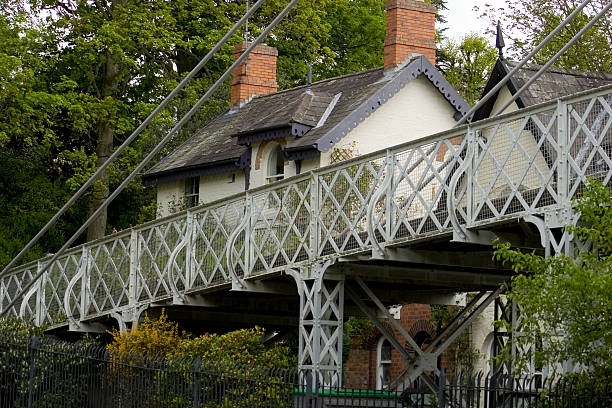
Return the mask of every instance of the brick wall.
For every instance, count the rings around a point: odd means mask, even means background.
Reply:
[[[376,386],[377,352],[377,346],[382,334],[376,329],[374,334],[363,344],[357,344],[353,343],[349,358],[345,366],[345,373],[346,377],[345,386],[353,388],[372,389]],[[429,305],[423,304],[408,304],[401,307],[399,323],[414,339],[419,333],[426,332],[432,340],[436,336],[435,329],[431,322],[431,309]],[[403,359],[400,353],[392,348],[391,379],[398,376],[404,369]],[[389,322],[382,320],[385,325],[404,346],[409,353],[414,353],[412,348],[401,335]],[[440,366],[450,370],[454,365],[453,357],[447,353],[443,353],[439,360]]]
[[[393,68],[407,59],[413,53],[423,54],[435,67],[436,59],[435,54],[436,50],[435,39],[435,18],[436,10],[435,6],[420,0],[388,0],[386,4],[387,15],[386,26],[386,37],[384,47],[384,65],[385,69]]]
[[[246,63],[239,66],[234,70],[233,77],[231,84],[231,103],[234,107],[254,95],[264,95],[276,92],[279,88],[276,80],[277,70],[277,61],[278,51],[274,48],[264,44],[259,44],[251,51]],[[235,61],[243,52],[246,48],[245,44],[241,43],[234,48],[233,52]]]

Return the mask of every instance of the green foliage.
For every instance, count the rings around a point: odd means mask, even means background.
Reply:
[[[505,30],[508,35],[514,34],[514,43],[511,49],[519,57],[525,56],[534,46],[538,44],[564,20],[583,1],[577,0],[507,0],[504,9],[495,9],[491,6],[483,12],[494,22],[500,17],[504,24]],[[606,72],[612,72],[612,51],[610,47],[612,40],[612,17],[608,11],[599,21],[596,25],[586,32],[584,36],[569,49],[554,65],[572,69]],[[574,36],[598,12],[607,4],[609,0],[594,0],[547,45],[535,56],[535,63],[544,64]]]
[[[363,346],[371,337],[375,333],[374,326],[368,318],[356,317],[352,316],[344,323],[343,330],[344,334],[343,339],[343,365],[349,360],[351,351],[353,345]]]
[[[197,358],[207,361],[212,361],[220,363],[252,366],[286,368],[295,367],[294,359],[283,344],[277,344],[267,347],[260,341],[265,332],[263,328],[257,327],[238,330],[223,334],[205,334],[185,343],[175,356],[193,359]]]
[[[344,323],[344,337],[350,339],[351,342],[356,343],[361,345],[370,339],[375,329],[373,324],[370,320],[366,318],[356,317],[351,317]]]
[[[174,376],[169,376],[160,374],[146,379],[150,389],[159,391],[135,397],[148,402],[151,406],[176,407],[190,406],[190,400],[185,399],[185,394],[180,390],[175,393],[173,387],[176,381],[192,385],[193,361],[198,360],[202,361],[200,380],[202,388],[201,393],[215,395],[219,400],[201,405],[213,407],[221,403],[228,407],[287,406],[287,397],[293,392],[268,368],[293,368],[296,362],[285,345],[279,343],[267,348],[260,340],[266,331],[259,327],[234,331],[221,335],[209,333],[192,339],[186,332],[179,332],[178,325],[170,321],[163,311],[158,319],[152,320],[146,317],[138,327],[126,332],[112,331],[113,341],[106,347],[111,353],[111,375],[120,384],[130,384],[134,377],[143,375],[136,367],[146,364],[147,358],[164,358],[166,370],[172,372]],[[215,383],[224,384],[223,393],[213,387]]]
[[[449,39],[443,41],[437,52],[437,66],[451,84],[466,100],[470,104],[474,104],[481,96],[490,73],[497,59],[497,50],[489,44],[485,38],[476,34],[468,34],[458,43]]]
[[[39,327],[32,324],[28,323],[21,319],[17,318],[9,318],[5,319],[0,319],[0,333],[9,333],[16,334],[20,336],[43,336],[46,329],[44,326]]]
[[[448,352],[453,356],[457,371],[466,372],[473,372],[475,363],[480,356],[479,352],[473,349],[469,331],[463,331],[449,347]],[[431,305],[431,321],[437,332],[441,332],[454,318],[461,310],[461,308],[454,306]]]
[[[581,215],[581,225],[570,229],[578,240],[584,243],[590,240],[593,244],[592,249],[577,249],[573,257],[562,255],[545,258],[535,253],[525,253],[510,248],[509,244],[501,244],[496,247],[495,258],[510,264],[516,272],[523,272],[514,278],[509,296],[521,305],[524,326],[519,329],[526,335],[519,337],[519,341],[526,344],[533,343],[533,339],[541,339],[541,347],[537,347],[534,354],[536,366],[551,365],[571,360],[595,370],[612,365],[612,321],[609,317],[612,313],[612,190],[597,181],[588,181],[583,195],[577,203],[577,209]],[[525,366],[531,356],[524,356],[517,364]]]
[[[140,355],[150,357],[165,357],[177,353],[189,338],[186,332],[179,333],[178,324],[168,320],[167,316],[162,309],[160,317],[156,320],[151,320],[146,314],[143,322],[139,326],[124,332],[114,329],[110,333],[112,336],[112,341],[106,347],[116,359],[122,360],[123,356],[132,355]]]

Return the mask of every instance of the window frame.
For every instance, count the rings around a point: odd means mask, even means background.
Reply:
[[[393,350],[390,341],[383,336],[379,340],[377,345],[376,370],[376,388],[381,390],[389,386],[391,381],[391,365],[392,363],[391,354]],[[389,360],[382,360],[382,351],[384,343],[387,343],[389,348]],[[388,379],[389,383],[385,384],[383,382],[385,366],[389,371],[389,375]]]
[[[199,198],[200,176],[185,178],[184,198],[185,208],[191,208],[199,204]]]
[[[279,144],[275,143],[271,148],[268,153],[267,157],[265,177],[265,183],[267,184],[284,179],[285,177],[284,163],[285,163],[283,155],[282,146]],[[278,173],[279,167],[282,167],[282,173]]]

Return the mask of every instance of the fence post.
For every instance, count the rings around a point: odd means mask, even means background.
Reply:
[[[446,403],[445,399],[446,377],[445,369],[443,366],[440,371],[438,389],[438,408],[445,408]]]
[[[28,394],[28,403],[27,407],[30,408],[33,406],[34,378],[35,378],[35,351],[38,345],[39,341],[39,336],[33,336],[29,347],[30,355],[29,363],[30,363],[29,373]]]
[[[193,408],[199,408],[200,404],[199,405],[200,387],[200,372],[202,361],[198,359],[194,361],[193,374]]]
[[[312,372],[313,371],[309,370],[306,373],[306,378],[305,391],[303,403],[302,405],[301,403],[301,407],[308,407],[313,405],[312,384],[313,383],[312,378]]]

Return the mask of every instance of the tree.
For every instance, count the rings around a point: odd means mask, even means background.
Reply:
[[[489,44],[485,38],[473,33],[463,37],[459,43],[449,39],[444,39],[437,52],[437,64],[438,68],[455,89],[464,97],[469,104],[474,104],[481,95],[487,82],[487,79],[497,59],[497,50]]]
[[[514,34],[513,43],[511,50],[519,57],[525,56],[534,46],[538,44],[564,20],[582,2],[578,0],[508,0],[504,9],[497,10],[490,7],[484,11],[484,15],[494,22],[501,17],[507,34]],[[556,66],[574,69],[604,72],[612,72],[612,51],[610,47],[612,40],[612,17],[611,13],[607,13],[596,24],[555,63]],[[547,45],[535,56],[535,63],[544,64],[560,49],[598,12],[607,4],[609,0],[594,0]]]
[[[510,263],[515,271],[522,273],[513,278],[509,297],[518,302],[522,309],[523,326],[519,330],[526,334],[517,339],[522,344],[536,344],[534,357],[536,366],[549,365],[571,361],[593,370],[609,369],[612,363],[612,269],[612,190],[596,181],[588,181],[586,190],[576,205],[582,217],[579,226],[569,228],[580,242],[592,242],[592,249],[576,251],[573,257],[561,255],[545,258],[534,253],[526,253],[511,249],[508,244],[496,246],[495,258]],[[518,364],[527,364],[523,355]]]

